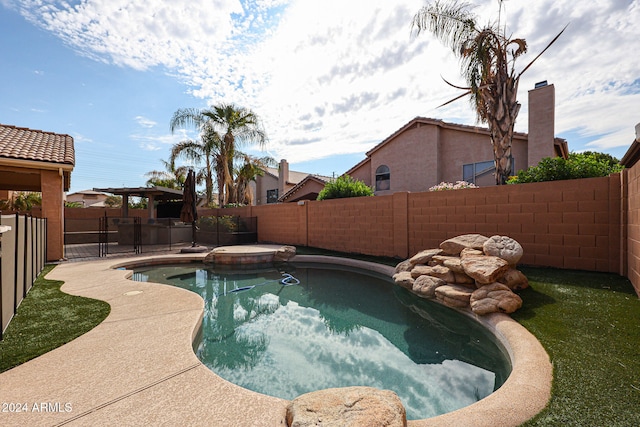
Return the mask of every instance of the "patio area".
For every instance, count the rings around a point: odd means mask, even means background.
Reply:
[[[252,392],[223,380],[203,365],[194,354],[192,344],[201,322],[204,305],[202,299],[189,291],[170,286],[127,280],[129,272],[112,268],[127,262],[185,262],[201,260],[206,254],[175,254],[67,263],[57,266],[46,278],[65,281],[62,290],[68,293],[107,301],[111,306],[111,312],[105,321],[86,334],[67,344],[0,375],[0,392],[4,402],[26,403],[27,412],[0,413],[0,424],[40,426],[59,425],[97,426],[118,425],[210,425],[285,426],[285,411],[288,401]],[[513,361],[513,372],[502,388],[483,400],[466,408],[434,418],[408,422],[411,427],[447,425],[516,426],[539,412],[549,399],[551,383],[551,366],[548,356],[537,340],[520,325],[504,314],[484,317],[481,321],[503,341]],[[392,267],[352,260],[298,255],[293,261],[318,262],[335,262],[392,273]]]

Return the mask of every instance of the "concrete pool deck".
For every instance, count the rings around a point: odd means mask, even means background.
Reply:
[[[111,305],[110,315],[97,327],[69,343],[0,375],[0,404],[20,404],[27,412],[0,412],[0,426],[42,426],[61,425],[84,426],[139,425],[232,426],[286,426],[285,412],[288,401],[249,391],[220,378],[202,364],[194,354],[192,344],[202,319],[204,302],[197,294],[172,286],[131,281],[127,278],[132,272],[113,268],[136,263],[188,262],[202,260],[206,254],[176,254],[60,264],[47,275],[48,279],[65,281],[62,290],[70,294],[103,300]],[[485,426],[517,426],[544,408],[550,396],[552,368],[546,353],[537,340],[523,327],[505,315],[492,315],[480,319],[503,342],[513,361],[513,371],[503,386],[491,395],[472,405],[454,412],[433,418],[408,422],[409,427],[464,425]],[[293,261],[339,263],[391,275],[392,267],[347,259],[297,255]]]

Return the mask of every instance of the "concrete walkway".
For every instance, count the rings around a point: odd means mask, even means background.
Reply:
[[[60,425],[83,426],[143,426],[160,425],[201,426],[284,426],[287,401],[255,393],[230,383],[214,374],[196,358],[191,345],[203,314],[203,300],[196,294],[176,287],[128,280],[129,271],[112,269],[126,260],[109,260],[69,263],[58,265],[46,278],[64,281],[63,292],[107,301],[111,306],[111,313],[100,325],[74,341],[0,375],[0,426],[45,426]],[[486,316],[482,321],[505,343],[513,361],[514,370],[505,384],[496,392],[472,406],[435,418],[409,422],[410,427],[463,425],[486,426],[516,426],[543,409],[550,395],[551,366],[544,350],[531,334],[506,315]],[[204,253],[145,257],[145,262],[188,261],[202,260]],[[296,256],[296,261],[327,261],[327,257]],[[363,266],[359,261],[340,259],[339,263]],[[379,272],[391,273],[391,267],[374,265]],[[144,258],[132,258],[125,262],[139,261]]]

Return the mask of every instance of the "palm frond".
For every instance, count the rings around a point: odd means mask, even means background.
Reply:
[[[528,70],[531,66],[551,45],[555,43],[560,36],[566,29],[568,27],[569,23],[551,40],[551,41],[530,63],[518,74],[517,78],[519,79],[522,74]]]

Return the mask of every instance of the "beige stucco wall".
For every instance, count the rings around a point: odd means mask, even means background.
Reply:
[[[255,205],[262,205],[267,203],[267,191],[269,190],[278,189],[278,179],[269,173],[265,173],[264,176],[257,177],[256,181],[255,196]]]
[[[493,160],[493,152],[489,134],[485,129],[470,127],[459,128],[428,123],[417,123],[417,126],[407,129],[369,153],[369,159],[350,172],[351,176],[362,181],[371,186],[375,186],[375,171],[381,164],[390,168],[390,189],[386,191],[375,191],[376,195],[385,195],[400,191],[418,192],[425,191],[441,182],[455,182],[463,179],[463,165],[473,163]],[[527,138],[520,134],[514,136],[512,148],[516,169],[512,172],[525,168],[528,162]],[[491,178],[477,183],[482,186],[495,185],[495,179]]]

